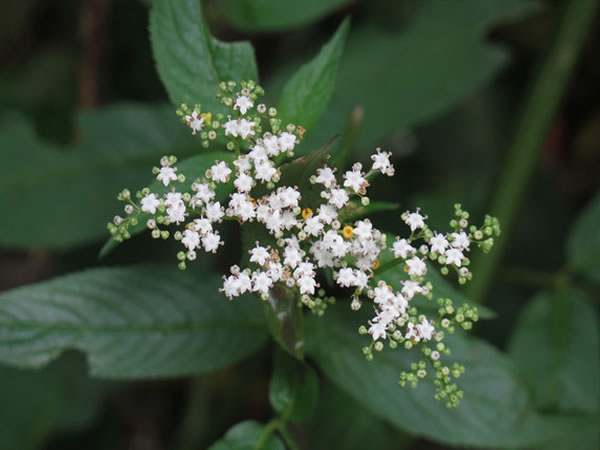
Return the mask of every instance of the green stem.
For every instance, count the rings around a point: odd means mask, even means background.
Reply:
[[[401,258],[397,258],[382,265],[375,270],[374,271],[375,274],[379,274],[405,261],[405,260]]]
[[[295,441],[295,440],[287,428],[285,422],[281,421],[278,424],[277,429],[279,433],[283,439],[286,445],[289,450],[299,450],[299,448]]]
[[[555,116],[578,54],[581,48],[598,4],[598,0],[571,0],[566,3],[566,9],[554,44],[543,62],[538,76],[534,81],[528,100],[523,109],[521,119],[492,203],[491,213],[498,217],[504,234],[497,242],[493,251],[484,257],[475,258],[474,271],[475,275],[467,291],[470,298],[483,302],[508,242],[508,238],[528,183],[535,168],[538,157],[548,130]]]
[[[279,419],[275,418],[266,424],[256,443],[254,447],[257,450],[263,449],[264,445],[273,432],[278,426]]]

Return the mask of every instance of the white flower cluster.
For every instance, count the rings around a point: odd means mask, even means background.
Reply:
[[[391,153],[378,149],[371,157],[372,163],[367,173],[359,162],[338,177],[336,168],[327,165],[326,154],[314,156],[308,180],[294,179],[292,175],[286,175],[283,163],[291,157],[304,132],[302,128],[289,124],[283,131],[275,109],[254,104],[262,89],[249,81],[240,92],[234,92],[235,83],[222,84],[221,103],[231,108],[233,116],[217,114],[214,122],[210,112],[201,114],[199,105],[192,111],[184,105],[178,113],[194,134],[199,133],[205,147],[220,134],[226,141],[228,149],[236,153],[232,163],[217,159],[201,179],[197,179],[185,190],[185,175],[177,170],[175,157],[162,157],[160,167],[153,168],[157,181],[168,190],[161,195],[146,188],[138,193],[139,205],[132,201],[126,189],[119,197],[128,202],[124,210],[130,217],[124,220],[118,216],[108,228],[118,241],[128,237],[127,224],[135,224],[142,214],[151,215],[145,222],[155,238],[168,238],[169,232],[158,227],[172,224],[185,225],[173,235],[185,248],[178,253],[180,269],[196,259],[198,250],[215,253],[224,243],[215,226],[224,220],[259,224],[262,233],[248,250],[248,267],[232,266],[220,290],[230,300],[247,292],[258,293],[264,300],[273,295],[275,285],[291,293],[316,312],[324,312],[313,308],[324,294],[319,283],[321,274],[328,272],[339,288],[351,290],[351,309],[359,309],[366,300],[372,305],[375,315],[360,332],[372,336],[371,347],[364,349],[368,358],[372,347],[380,351],[386,338],[392,348],[403,342],[406,348],[435,339],[439,349],[434,351],[425,346],[426,355],[438,365],[444,329],[453,330],[451,319],[435,320],[418,314],[411,302],[417,294],[431,298],[432,285],[426,280],[428,269],[427,260],[440,264],[444,275],[453,267],[462,283],[470,279],[468,252],[473,242],[488,251],[493,243],[491,235],[500,231],[496,220],[487,216],[483,228],[469,227],[468,214],[455,205],[457,219],[451,222],[452,232],[443,234],[431,231],[419,210],[404,213],[401,218],[410,230],[410,235],[391,241],[367,219],[345,223],[349,210],[356,207],[355,198],[365,207],[370,204],[366,194],[370,180],[377,174],[394,176],[394,168],[390,161]],[[406,273],[396,291],[380,274],[392,265],[402,265]],[[462,325],[466,330],[477,317],[477,311],[461,310]],[[219,184],[228,184],[233,192],[225,199],[216,195]],[[425,370],[420,366],[416,374],[404,374],[404,380],[413,383]],[[306,160],[300,159],[286,164],[291,167],[304,164],[300,173],[306,173]],[[450,314],[451,305],[446,305],[443,314]],[[270,125],[269,131],[262,131],[265,121]],[[443,379],[443,385],[447,387],[449,380]]]

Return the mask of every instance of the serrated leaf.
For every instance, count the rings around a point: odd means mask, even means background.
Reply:
[[[553,293],[543,293],[535,297],[526,307],[521,314],[510,339],[509,352],[522,372],[538,406],[547,410],[556,410],[572,413],[599,413],[600,388],[598,382],[600,378],[600,333],[596,312],[589,304],[585,294],[578,290],[570,289]]]
[[[263,433],[265,429],[264,425],[255,421],[248,420],[237,424],[227,431],[224,437],[209,448],[209,450],[285,450],[285,446],[277,436],[271,433],[266,439],[262,440]]]
[[[569,234],[567,244],[567,252],[570,264],[584,275],[594,281],[600,282],[600,193],[592,201],[579,216],[576,220]]]
[[[408,432],[452,445],[492,448],[510,448],[527,447],[552,440],[563,435],[582,423],[581,418],[558,415],[541,415],[532,409],[525,387],[520,383],[517,372],[508,359],[485,342],[458,335],[446,337],[446,342],[452,350],[449,360],[466,366],[466,373],[458,380],[466,396],[456,409],[447,409],[443,402],[433,400],[434,387],[429,379],[422,380],[416,389],[398,387],[399,374],[413,361],[414,356],[401,349],[389,350],[374,354],[374,361],[367,361],[360,349],[370,341],[357,333],[359,325],[368,319],[365,315],[336,307],[328,308],[326,319],[310,317],[307,321],[307,354],[313,358],[325,375],[373,414]]]
[[[425,282],[431,282],[433,287],[432,292],[433,297],[432,300],[428,300],[422,296],[416,295],[410,302],[420,308],[431,311],[438,309],[437,299],[442,298],[450,298],[456,306],[466,304],[477,307],[480,318],[487,319],[491,319],[496,317],[496,313],[483,305],[475,303],[466,297],[463,293],[452,286],[450,282],[445,279],[431,263],[427,263],[428,269],[427,273],[425,277]],[[407,273],[404,269],[403,264],[398,264],[382,271],[377,271],[375,275],[375,280],[383,280],[395,290],[402,290],[402,282],[408,279]],[[384,250],[380,258],[380,266],[383,270],[387,264],[395,260],[393,253],[389,249],[392,247],[394,239],[391,233],[388,233],[387,243],[388,249]]]
[[[172,102],[176,104],[185,103],[195,104],[200,103],[205,111],[223,111],[223,106],[214,98],[220,81],[258,80],[253,48],[248,42],[228,43],[222,42],[211,36],[204,22],[201,6],[199,0],[161,0],[153,3],[150,18],[150,34],[153,52],[159,74]]]
[[[278,103],[279,116],[284,126],[290,123],[301,126],[310,131],[321,117],[326,108],[333,91],[338,67],[338,63],[341,57],[345,41],[349,28],[349,19],[345,19],[329,42],[323,46],[318,55],[311,61],[300,68],[285,85]]]
[[[297,422],[303,422],[312,416],[317,405],[319,390],[319,380],[313,368],[305,362],[299,361],[280,350],[275,353],[273,374],[270,382],[269,399],[272,407],[282,419]]]
[[[349,2],[349,0],[305,0],[301,2],[283,2],[279,0],[228,0],[224,6],[224,19],[237,28],[249,31],[267,31],[284,30],[306,24],[316,20],[334,11],[341,6]]]
[[[394,31],[367,26],[357,29],[349,36],[345,51],[339,66],[339,77],[328,108],[318,126],[314,128],[299,150],[313,147],[335,132],[342,132],[346,127],[353,108],[358,104],[364,108],[365,114],[357,133],[353,148],[371,151],[381,140],[397,131],[425,122],[445,112],[485,85],[508,61],[507,51],[485,40],[493,25],[530,14],[539,4],[532,0],[462,0],[458,2],[423,0],[418,3],[414,15],[408,23]],[[274,78],[268,92],[281,81]]]
[[[191,192],[191,185],[195,180],[204,178],[206,170],[210,168],[217,161],[224,161],[232,168],[232,163],[236,156],[231,153],[219,152],[206,152],[186,159],[176,164],[178,171],[186,176],[186,181],[178,186],[180,192]],[[137,225],[130,225],[128,229],[131,236],[138,234],[147,229],[146,226],[147,220],[153,216],[143,213],[139,216]],[[219,183],[215,190],[215,201],[222,201],[233,191],[233,183]],[[159,196],[170,191],[170,187],[166,187],[162,182],[155,180],[149,185],[150,192],[158,194]],[[119,245],[118,241],[111,237],[107,241],[100,252],[99,257],[103,257],[110,253],[113,249]]]
[[[121,212],[122,205],[115,197],[125,186],[135,190],[151,177],[151,169],[163,155],[175,153],[184,157],[198,150],[198,144],[176,118],[172,109],[166,105],[144,106],[130,104],[115,106],[92,112],[81,113],[79,117],[79,143],[72,148],[63,148],[41,141],[25,121],[17,120],[0,129],[0,143],[5,157],[0,169],[0,200],[10,214],[4,214],[0,226],[0,245],[15,248],[42,248],[63,249],[85,244],[106,236],[106,222],[117,213]]]
[[[0,366],[0,397],[3,401],[0,405],[0,448],[7,449],[30,450],[39,449],[45,440],[53,433],[78,430],[87,425],[93,420],[100,406],[101,395],[107,386],[91,380],[87,376],[82,359],[70,354],[53,363],[43,370],[37,371],[17,369]]]
[[[66,349],[73,348],[86,352],[92,375],[105,377],[138,378],[197,374],[229,366],[252,353],[264,343],[266,334],[257,303],[253,297],[240,298],[231,303],[217,291],[221,281],[212,277],[199,278],[188,272],[183,272],[171,267],[150,265],[127,268],[107,268],[93,269],[5,292],[0,295],[0,362],[22,367],[39,367],[54,359]]]

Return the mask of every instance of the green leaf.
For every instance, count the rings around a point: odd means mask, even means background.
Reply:
[[[338,67],[338,63],[341,57],[350,22],[347,18],[342,23],[330,41],[324,45],[317,56],[310,62],[302,66],[286,84],[279,100],[278,107],[279,115],[283,125],[290,123],[302,126],[307,130],[311,130],[324,113],[333,91]]]
[[[275,352],[274,369],[270,384],[269,399],[272,407],[283,419],[295,422],[303,422],[312,416],[318,403],[319,385],[319,380],[313,368],[305,362],[300,361],[280,350]]]
[[[425,277],[425,282],[431,282],[433,298],[429,300],[422,296],[417,295],[410,302],[425,310],[433,311],[438,309],[437,299],[442,298],[450,298],[457,307],[463,304],[477,307],[480,319],[491,319],[496,317],[496,313],[483,305],[475,303],[467,298],[462,292],[458,290],[439,273],[436,267],[432,263],[427,263],[428,271]],[[408,276],[402,264],[398,264],[386,269],[385,266],[395,260],[393,253],[388,250],[384,250],[380,258],[380,267],[382,270],[377,271],[375,275],[375,280],[383,280],[395,290],[401,290],[403,281],[407,280]],[[387,244],[390,249],[394,239],[392,234],[388,233]]]
[[[185,102],[192,104],[200,103],[205,111],[223,111],[223,106],[214,98],[220,81],[258,80],[253,48],[248,42],[224,43],[211,36],[204,22],[199,0],[161,0],[153,3],[150,18],[150,34],[153,52],[159,74],[172,102],[178,105]]]
[[[237,424],[227,431],[224,437],[209,448],[209,450],[285,450],[285,447],[279,438],[271,433],[263,440],[266,427],[262,424],[255,421],[248,420]]]
[[[360,349],[370,341],[356,331],[361,323],[366,323],[367,317],[337,306],[328,309],[326,318],[307,318],[307,354],[313,358],[325,375],[373,414],[408,432],[452,445],[500,448],[528,447],[534,444],[552,440],[582,423],[580,419],[558,415],[541,415],[532,409],[526,390],[520,382],[515,370],[508,358],[484,342],[459,335],[447,337],[447,343],[453,351],[449,359],[466,366],[466,371],[459,381],[466,394],[457,409],[447,409],[443,402],[433,400],[434,386],[427,378],[415,389],[398,387],[399,374],[414,360],[407,351],[386,349],[381,353],[376,353],[374,361],[367,361]]]
[[[367,206],[363,206],[359,201],[351,201],[344,209],[340,211],[340,222],[351,222],[374,213],[381,212],[392,211],[396,210],[400,207],[399,203],[388,202],[384,201],[372,201]]]
[[[230,302],[217,291],[221,281],[211,277],[201,277],[169,267],[148,265],[128,268],[107,268],[93,269],[5,292],[0,295],[0,362],[23,367],[39,367],[49,362],[66,349],[74,348],[87,353],[91,373],[98,376],[128,378],[189,375],[206,372],[229,366],[257,350],[265,342],[266,334],[255,299],[249,296]]]
[[[594,281],[600,282],[600,194],[598,194],[580,215],[576,220],[574,225],[570,231],[567,243],[567,252],[570,264],[584,275]]]
[[[281,287],[276,287],[270,291],[268,300],[262,303],[266,322],[273,338],[278,342],[282,349],[299,359],[303,359],[304,355],[304,337],[303,310],[298,307],[298,299],[288,291]]]
[[[69,354],[40,371],[17,369],[0,366],[0,397],[2,401],[0,408],[0,448],[7,449],[30,450],[39,449],[46,439],[57,432],[74,431],[88,425],[94,418],[100,406],[101,395],[106,386],[88,379],[82,359],[73,357],[78,355]]]
[[[536,9],[538,3],[532,0],[465,0],[457,1],[421,0],[418,4],[414,15],[407,25],[394,31],[367,26],[353,30],[348,39],[345,52],[339,66],[339,77],[329,106],[320,123],[301,145],[310,148],[334,133],[345,129],[354,107],[361,104],[366,112],[356,135],[355,149],[372,149],[385,138],[400,130],[423,123],[445,112],[485,85],[509,60],[505,50],[486,41],[489,31],[494,25],[522,17]],[[282,81],[275,78],[267,93]]]
[[[228,0],[224,6],[224,12],[223,17],[236,28],[249,31],[269,31],[284,30],[310,23],[334,11],[350,1],[348,0],[305,0],[301,2],[284,2],[280,0]]]
[[[198,178],[203,178],[207,169],[208,169],[217,161],[224,161],[232,168],[232,163],[235,158],[234,153],[218,152],[208,152],[193,156],[177,163],[178,172],[186,175],[186,181],[179,185],[181,192],[191,192],[191,184]],[[130,225],[128,229],[131,236],[138,234],[147,229],[146,224],[148,219],[153,216],[143,213],[139,216],[137,225]],[[233,190],[233,183],[222,183],[216,186],[215,195],[215,200],[222,202]],[[120,243],[110,236],[101,250],[99,256],[103,257],[110,253]],[[169,192],[170,188],[165,186],[160,182],[155,180],[149,186],[150,191],[159,195]]]
[[[598,413],[600,393],[600,334],[596,312],[589,304],[584,293],[573,289],[551,293],[543,293],[535,297],[522,312],[510,339],[509,352],[521,370],[538,406],[547,410],[556,410],[573,413]]]
[[[5,154],[4,162],[0,167],[0,200],[7,212],[0,223],[0,245],[14,248],[29,248],[44,247],[54,249],[64,249],[92,242],[107,235],[106,224],[115,214],[122,212],[122,205],[115,197],[125,186],[134,190],[151,178],[151,167],[157,164],[161,156],[175,153],[183,157],[197,151],[198,145],[176,118],[171,108],[167,106],[120,105],[93,112],[82,113],[79,117],[79,143],[71,148],[62,148],[39,140],[30,126],[22,120],[13,121],[0,129],[0,146]]]
[[[328,450],[335,448],[346,450],[386,450],[390,449],[399,450],[414,448],[413,438],[404,433],[394,429],[382,420],[376,417],[367,411],[354,399],[331,383],[325,382],[320,390],[318,408],[314,418],[306,425],[309,442],[308,448],[312,450]]]

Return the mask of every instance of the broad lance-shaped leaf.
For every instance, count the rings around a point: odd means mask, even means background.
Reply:
[[[314,59],[300,68],[286,84],[279,100],[278,107],[279,115],[284,126],[291,123],[301,126],[308,130],[312,129],[322,116],[326,108],[333,91],[339,62],[349,28],[349,19],[346,19],[339,27],[335,34]]]
[[[577,413],[599,413],[600,389],[600,333],[596,312],[589,304],[584,293],[573,288],[553,293],[544,293],[536,296],[520,315],[510,340],[509,352],[519,367],[533,394],[535,402],[542,408]]]
[[[150,19],[150,34],[154,56],[159,74],[172,102],[176,104],[185,103],[193,104],[201,103],[204,111],[224,111],[223,106],[214,98],[219,82],[226,81],[257,80],[257,70],[252,46],[248,42],[224,43],[211,36],[204,22],[199,0],[161,0],[153,3]]]
[[[191,185],[195,180],[204,178],[207,170],[218,161],[225,161],[233,169],[232,162],[235,158],[234,153],[218,152],[205,152],[176,163],[178,173],[184,174],[186,178],[185,182],[177,185],[180,192],[191,192]],[[147,230],[146,223],[153,216],[142,212],[139,217],[137,225],[131,225],[127,228],[132,237],[133,236]],[[233,190],[233,183],[222,183],[217,185],[215,192],[215,201],[222,202]],[[149,186],[150,192],[160,195],[170,192],[170,187],[166,187],[162,182],[155,180]],[[114,238],[110,237],[101,250],[99,256],[104,257],[120,244]],[[149,174],[148,180],[151,179]]]
[[[416,389],[402,388],[398,385],[399,375],[418,355],[398,348],[393,350],[386,348],[380,353],[374,353],[374,361],[367,361],[360,349],[369,343],[369,336],[360,336],[356,330],[369,319],[364,313],[350,311],[349,305],[337,305],[328,309],[325,318],[307,317],[306,339],[307,343],[306,351],[325,375],[373,414],[408,432],[452,445],[494,448],[509,448],[530,447],[536,443],[549,442],[583,423],[580,418],[557,415],[542,415],[533,410],[526,388],[522,385],[515,369],[508,358],[484,342],[459,335],[447,337],[447,344],[453,351],[448,361],[463,364],[467,371],[458,381],[466,394],[457,409],[447,409],[444,403],[433,399],[434,387],[429,379],[422,380]]]
[[[5,292],[0,295],[0,362],[23,367],[39,367],[49,362],[66,349],[75,348],[87,353],[92,375],[108,377],[133,378],[197,374],[229,366],[252,353],[264,343],[267,333],[261,317],[259,305],[254,297],[237,298],[235,302],[229,301],[216,290],[222,284],[217,278],[203,277],[171,267],[159,266],[139,266],[128,268],[109,268],[93,269]]]
[[[312,22],[332,12],[349,2],[349,0],[304,0],[300,2],[275,0],[229,0],[225,2],[223,18],[239,29],[251,31],[265,31],[284,30]]]
[[[208,450],[285,450],[285,447],[278,436],[274,435],[274,429],[267,437],[263,439],[263,434],[265,430],[265,425],[255,421],[248,420],[235,425],[227,431],[223,438],[212,445]]]
[[[592,280],[600,283],[600,194],[598,194],[584,210],[576,220],[570,232],[567,243],[567,251],[570,263],[573,267]]]
[[[335,132],[340,132],[346,129],[351,112],[356,105],[362,105],[365,113],[356,137],[355,148],[371,150],[386,137],[399,130],[422,123],[443,113],[486,84],[509,59],[505,50],[486,41],[489,29],[496,24],[521,17],[536,9],[539,3],[531,0],[465,0],[457,1],[422,0],[417,4],[414,14],[406,24],[395,32],[369,27],[354,29],[350,35],[338,71],[338,80],[328,108],[319,124],[307,137],[298,151],[313,147]],[[284,80],[275,78],[266,91],[272,91],[283,84]]]
[[[78,131],[79,143],[71,148],[63,148],[41,141],[27,123],[19,119],[0,128],[0,145],[5,159],[0,166],[0,200],[8,214],[3,214],[0,224],[0,244],[6,247],[19,248],[44,247],[54,249],[63,249],[89,243],[107,236],[106,224],[115,214],[122,213],[122,203],[116,200],[117,193],[126,186],[135,191],[151,178],[151,169],[163,155],[174,154],[184,157],[200,150],[199,144],[176,118],[172,107],[164,105],[144,106],[131,104],[110,107],[98,111],[81,113],[78,118],[79,124]]]

